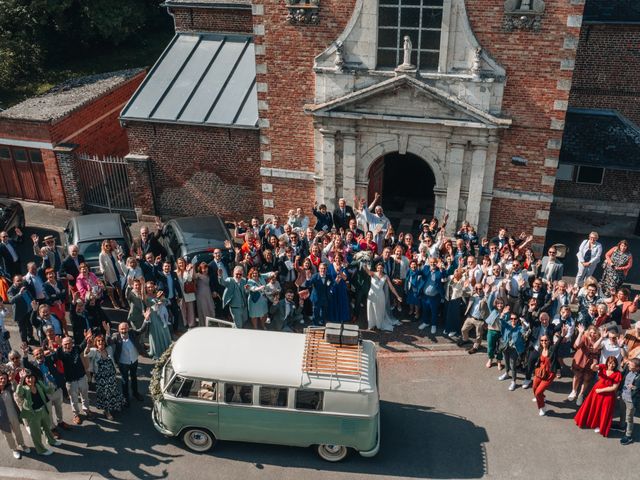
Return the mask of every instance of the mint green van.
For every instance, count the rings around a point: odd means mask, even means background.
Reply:
[[[317,340],[323,332],[301,334],[224,328],[197,328],[189,331],[178,340],[163,364],[157,364],[152,382],[152,394],[154,398],[153,421],[157,430],[166,436],[179,437],[191,451],[206,452],[219,440],[265,443],[304,447],[314,446],[322,459],[332,462],[342,461],[351,449],[366,457],[377,455],[380,443],[380,418],[377,382],[376,345],[367,340],[354,347],[339,347]]]

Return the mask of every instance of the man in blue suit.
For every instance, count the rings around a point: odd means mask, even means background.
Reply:
[[[327,267],[325,263],[320,263],[317,273],[311,275],[310,271],[307,271],[307,279],[303,285],[304,288],[312,288],[312,292],[310,297],[313,307],[313,325],[318,326],[326,324],[329,306],[329,296],[333,285],[333,281],[327,274]]]
[[[441,301],[444,295],[444,289],[443,282],[446,281],[446,274],[437,265],[438,260],[434,257],[429,257],[428,264],[422,269],[423,288],[421,294],[422,316],[422,321],[418,328],[421,330],[431,326],[431,336],[435,336],[438,320],[438,312]]]

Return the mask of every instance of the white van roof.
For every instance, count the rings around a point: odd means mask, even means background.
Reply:
[[[305,347],[305,334],[211,327],[205,327],[190,330],[177,340],[173,348],[171,360],[174,371],[183,376],[229,382],[327,390],[352,391],[374,391],[375,345],[368,341],[363,342],[363,371],[361,376],[323,375],[303,373],[303,358]]]

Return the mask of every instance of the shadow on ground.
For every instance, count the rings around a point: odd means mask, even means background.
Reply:
[[[385,477],[444,478],[482,478],[487,472],[485,445],[488,440],[486,430],[464,418],[439,412],[423,406],[402,404],[382,401],[381,450],[375,458],[364,458],[354,452],[343,462],[332,464],[321,460],[312,449],[300,449],[288,447],[231,442],[219,442],[210,455],[216,457],[254,463],[257,469],[270,465],[359,474],[368,474]]]

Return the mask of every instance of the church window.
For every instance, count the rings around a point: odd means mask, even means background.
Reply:
[[[392,69],[403,63],[404,43],[404,37],[409,36],[411,43],[411,63],[416,66],[418,70],[437,70],[439,61],[440,44],[443,10],[443,0],[379,0],[378,42],[377,59],[377,66],[381,69]]]

